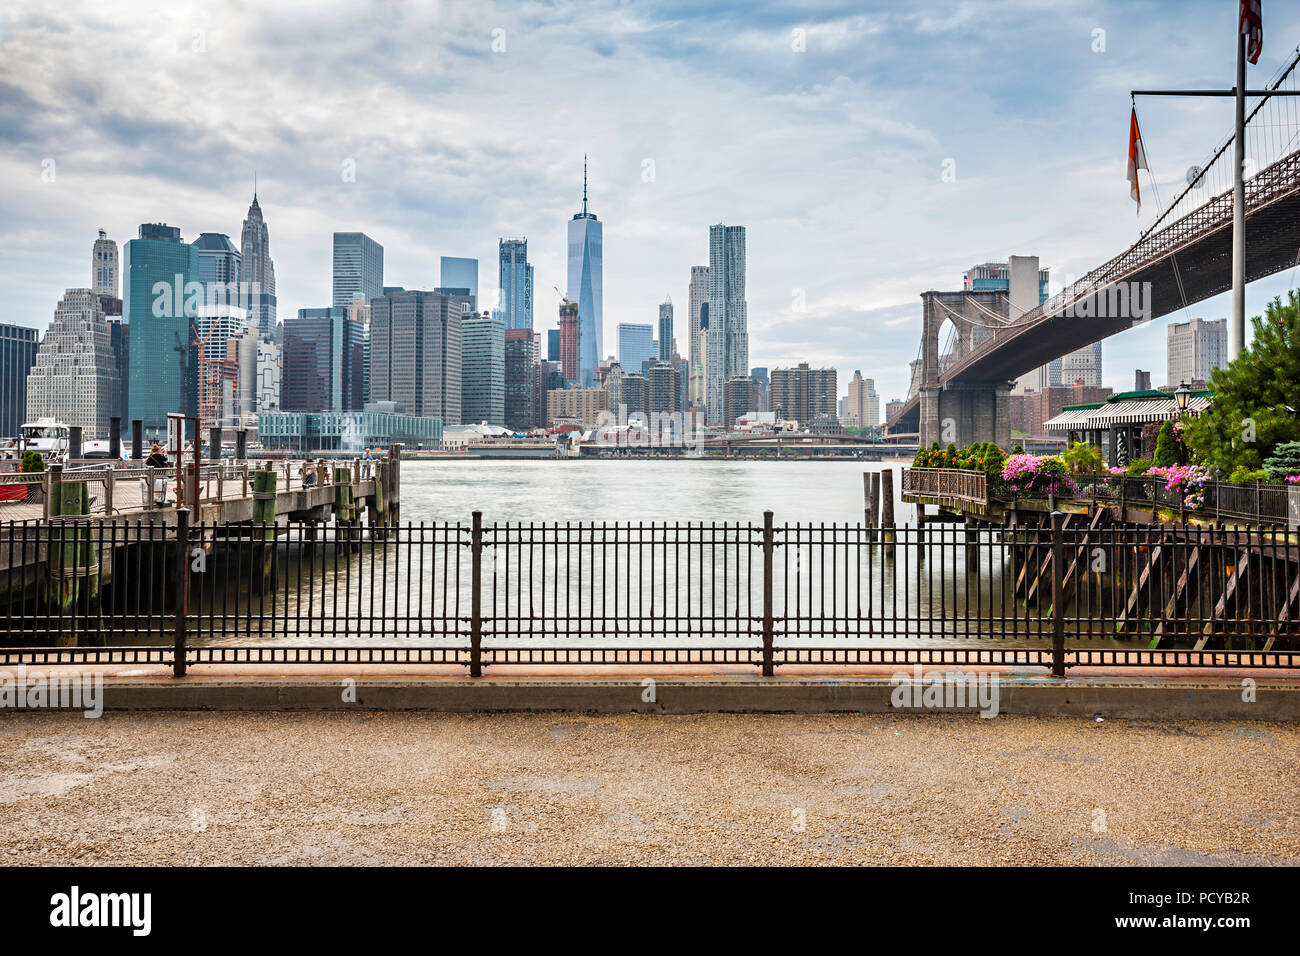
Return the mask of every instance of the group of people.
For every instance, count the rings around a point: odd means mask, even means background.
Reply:
[[[311,460],[305,460],[300,467],[299,474],[304,488],[309,488],[329,483],[329,472],[326,467]],[[151,451],[144,464],[149,468],[166,468],[170,465],[166,453],[159,444],[153,443]],[[156,506],[166,503],[166,479],[161,477],[154,480],[152,503]],[[361,475],[362,479],[369,479],[376,456],[372,454],[371,449],[367,447],[360,458]],[[147,481],[142,477],[142,490]]]

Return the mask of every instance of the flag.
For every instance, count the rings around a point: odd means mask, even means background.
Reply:
[[[1262,25],[1261,0],[1240,0],[1240,10],[1239,33],[1247,38],[1247,59],[1252,64],[1256,64],[1262,50]]]
[[[1128,150],[1127,179],[1130,183],[1130,196],[1137,204],[1137,212],[1140,216],[1140,189],[1138,179],[1138,170],[1149,170],[1136,116],[1135,106],[1131,111],[1130,134]]]

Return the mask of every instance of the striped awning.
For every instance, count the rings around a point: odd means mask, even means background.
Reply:
[[[1104,404],[1096,408],[1067,410],[1044,423],[1045,430],[1056,432],[1104,430],[1117,425],[1142,424],[1176,419],[1179,415],[1176,398],[1172,397],[1166,399],[1134,399]],[[1210,406],[1209,396],[1192,396],[1189,401],[1187,413],[1198,414]]]

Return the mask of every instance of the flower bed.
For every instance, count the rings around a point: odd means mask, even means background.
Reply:
[[[1016,454],[1009,457],[1003,467],[1001,476],[1010,491],[1020,496],[1042,497],[1057,496],[1074,496],[1078,494],[1078,488],[1060,457],[1039,456],[1030,454]]]

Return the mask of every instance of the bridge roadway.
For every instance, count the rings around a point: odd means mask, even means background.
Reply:
[[[1161,317],[1231,289],[1232,196],[1228,190],[1162,229],[1147,234],[1130,248],[1088,274],[1017,321],[995,330],[991,336],[973,347],[937,377],[937,388],[1002,385],[1048,362],[1147,321],[1128,312],[1118,315],[1084,317],[1083,304],[1118,301],[1119,289],[1131,290],[1134,283],[1150,283],[1150,320]],[[1300,255],[1300,150],[1276,162],[1246,182],[1246,250],[1247,282],[1297,266]],[[921,395],[918,391],[887,424],[887,429],[926,433],[921,420]]]

